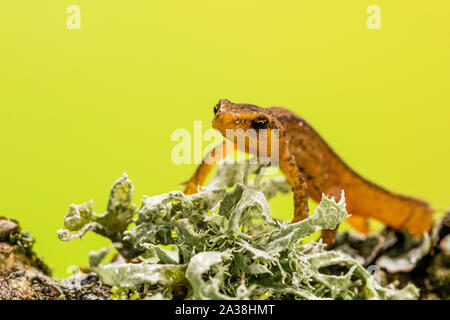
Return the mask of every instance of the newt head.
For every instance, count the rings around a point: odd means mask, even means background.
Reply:
[[[266,129],[269,131],[271,129],[279,129],[279,123],[269,109],[265,109],[251,104],[236,104],[222,98],[214,107],[214,117],[212,123],[213,128],[221,132],[226,137],[226,130],[238,130],[240,129],[246,132],[251,129],[256,131]]]
[[[275,143],[272,139],[278,139],[278,133],[281,127],[280,123],[270,109],[266,109],[250,104],[236,104],[222,98],[214,107],[214,117],[212,123],[213,128],[221,132],[224,137],[235,144],[236,148],[242,151],[257,154],[262,157],[278,154],[278,150],[275,154],[271,146],[278,146],[278,141]],[[262,149],[258,152],[260,146]]]

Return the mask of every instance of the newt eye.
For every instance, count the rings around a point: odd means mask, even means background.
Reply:
[[[254,119],[253,119],[251,124],[252,128],[256,130],[263,129],[267,129],[269,124],[269,120],[265,117],[264,116],[260,116]]]
[[[220,106],[220,102],[218,102],[214,107],[214,114],[216,115],[219,110]]]

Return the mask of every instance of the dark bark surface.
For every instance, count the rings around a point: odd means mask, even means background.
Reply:
[[[59,279],[51,277],[51,270],[35,253],[32,248],[35,240],[25,232],[22,231],[17,221],[0,217],[0,300],[52,300],[63,299],[86,300],[109,299],[111,293],[109,287],[100,284],[95,274],[80,274],[68,279]]]

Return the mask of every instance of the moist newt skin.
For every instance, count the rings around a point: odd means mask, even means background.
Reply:
[[[365,233],[369,231],[367,218],[374,218],[395,229],[408,231],[412,234],[418,236],[429,230],[432,224],[432,210],[426,202],[410,197],[391,192],[363,178],[345,164],[320,136],[307,122],[291,111],[280,107],[264,108],[248,104],[236,104],[222,98],[214,107],[215,115],[211,125],[225,136],[227,129],[235,130],[240,128],[244,131],[251,129],[267,129],[269,137],[270,130],[278,129],[279,145],[278,150],[279,166],[292,186],[294,195],[294,214],[293,223],[308,218],[308,196],[319,203],[322,193],[328,196],[333,196],[339,201],[342,188],[344,190],[348,212],[352,215],[348,220],[351,225],[360,232]],[[222,144],[213,149],[205,157],[193,176],[186,184],[185,194],[196,193],[215,163],[233,151],[238,147],[232,141],[226,140]],[[329,244],[333,242],[335,230],[327,230],[321,234],[324,241]],[[258,156],[257,150],[249,150],[248,141],[243,151]],[[271,157],[270,150],[266,156]]]

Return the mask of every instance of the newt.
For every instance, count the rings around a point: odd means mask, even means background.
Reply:
[[[303,119],[289,110],[279,107],[262,108],[251,104],[236,104],[222,98],[214,107],[214,117],[212,123],[213,128],[219,131],[226,137],[227,129],[236,130],[241,128],[244,132],[250,129],[259,130],[264,128],[268,131],[278,129],[278,151],[279,167],[293,188],[294,204],[294,217],[292,221],[296,222],[307,218],[309,213],[308,204],[308,196],[319,203],[322,193],[328,196],[333,196],[339,201],[342,188],[345,193],[347,209],[351,215],[347,220],[355,229],[366,235],[369,231],[368,217],[375,219],[394,229],[407,231],[416,236],[420,236],[431,228],[433,211],[427,203],[421,200],[392,192],[365,179],[349,167],[331,148],[317,132]],[[191,194],[196,193],[215,163],[223,159],[230,153],[238,149],[236,142],[225,139],[222,144],[211,150],[205,157],[190,180],[186,183],[185,194]],[[322,234],[322,238],[325,243],[330,244],[334,241],[335,230],[325,230]],[[247,142],[243,151],[258,157],[258,150],[250,149]]]

